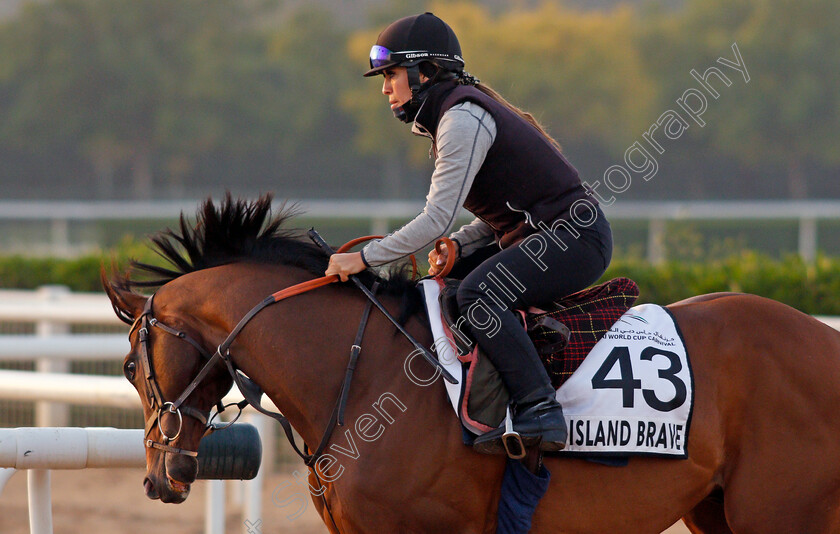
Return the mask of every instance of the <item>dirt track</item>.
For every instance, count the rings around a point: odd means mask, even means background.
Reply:
[[[165,531],[181,534],[203,534],[207,483],[201,480],[195,484],[187,501],[180,505],[169,505],[147,499],[143,492],[142,483],[144,471],[140,469],[91,469],[75,471],[52,471],[53,518],[55,534],[146,534]],[[271,476],[266,480],[261,533],[321,534],[327,532],[311,503],[301,517],[291,520],[284,517],[295,510],[297,506],[288,506],[284,509],[273,506],[270,495],[275,487],[293,478],[285,474]],[[14,475],[0,496],[0,534],[29,534],[26,481],[26,473],[22,471]],[[236,534],[244,531],[240,510],[233,502],[232,491],[235,483],[229,483],[226,488],[227,505],[226,532]],[[293,493],[289,490],[284,495],[278,494],[279,501]]]
[[[201,481],[195,484],[187,501],[180,505],[168,505],[145,498],[142,487],[143,471],[139,469],[91,469],[74,471],[52,471],[53,518],[55,534],[146,534],[165,531],[181,534],[202,534],[204,530],[206,484]],[[286,517],[294,512],[298,506],[289,504],[284,509],[272,504],[272,493],[278,488],[275,499],[281,503],[293,495],[292,484],[282,485],[293,480],[289,473],[269,476],[265,484],[261,533],[318,534],[328,533],[310,502],[302,516],[292,520]],[[29,533],[26,481],[26,471],[14,475],[0,496],[0,534],[25,534]],[[231,496],[233,483],[226,487],[228,499],[226,525],[226,532],[236,534],[244,532],[241,515]],[[667,530],[667,534],[680,534],[689,532],[680,524]]]

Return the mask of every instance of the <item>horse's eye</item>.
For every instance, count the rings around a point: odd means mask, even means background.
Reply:
[[[133,381],[135,377],[136,369],[136,365],[134,361],[128,361],[124,367],[124,374],[129,381]]]

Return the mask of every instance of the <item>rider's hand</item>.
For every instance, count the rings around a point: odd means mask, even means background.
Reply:
[[[428,256],[430,267],[428,272],[430,276],[435,276],[442,271],[447,261],[450,252],[447,248],[446,244],[442,243],[440,244],[441,251],[440,255],[435,249],[431,250]],[[454,249],[452,252],[457,258],[458,252],[458,246],[457,242],[453,241]]]
[[[330,256],[328,267],[324,275],[338,275],[343,283],[348,280],[348,276],[360,272],[366,268],[360,252],[355,252],[351,253],[338,253]]]

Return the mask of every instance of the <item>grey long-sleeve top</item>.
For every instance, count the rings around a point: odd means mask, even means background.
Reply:
[[[489,149],[493,143],[496,135],[496,125],[489,112],[476,103],[464,102],[452,107],[443,114],[437,129],[435,170],[432,175],[430,188],[423,211],[401,228],[379,240],[373,241],[363,248],[362,257],[367,266],[377,266],[397,260],[427,248],[450,231]],[[478,248],[492,242],[495,236],[489,226],[478,218],[449,236],[460,244],[462,257],[467,256]],[[421,134],[415,125],[413,131]]]

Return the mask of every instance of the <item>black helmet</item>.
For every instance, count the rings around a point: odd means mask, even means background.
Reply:
[[[397,66],[406,67],[409,86],[412,94],[411,100],[393,110],[395,117],[404,122],[413,121],[430,87],[440,81],[456,78],[463,70],[464,66],[459,42],[452,29],[443,21],[430,12],[407,17],[397,20],[381,32],[370,52],[370,68],[363,76],[373,76],[389,68]],[[423,72],[429,79],[422,83],[420,78],[421,64],[432,68]]]
[[[465,67],[459,42],[453,30],[442,20],[430,12],[421,14],[407,17],[395,21],[380,33],[375,45],[371,48],[370,61],[371,69],[364,73],[364,76],[373,76],[392,66],[415,66],[424,61],[429,61],[449,71],[459,72]]]

